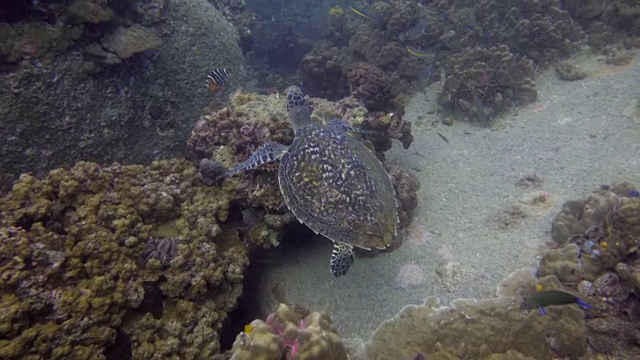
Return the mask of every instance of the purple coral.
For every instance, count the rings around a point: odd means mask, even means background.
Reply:
[[[142,266],[146,266],[151,259],[157,259],[164,267],[169,266],[171,261],[178,253],[178,245],[180,244],[180,240],[175,238],[149,238],[143,251],[139,256],[139,262]]]
[[[390,79],[383,70],[374,65],[366,63],[356,63],[350,67],[347,73],[348,82],[354,90],[353,94],[358,100],[362,101],[369,111],[375,111],[393,109],[392,101],[393,97],[391,83]]]

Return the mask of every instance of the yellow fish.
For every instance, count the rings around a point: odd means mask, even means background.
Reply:
[[[253,326],[252,324],[248,324],[244,326],[244,333],[249,334],[253,331]]]
[[[355,14],[359,15],[368,19],[372,19],[371,18],[365,11],[356,9],[357,8],[351,7],[350,8]]]
[[[430,54],[421,53],[413,49],[408,46],[406,48],[408,52],[416,56],[421,57],[428,57],[429,55]]]

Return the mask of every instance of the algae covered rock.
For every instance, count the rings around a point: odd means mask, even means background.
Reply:
[[[136,359],[171,358],[207,359],[219,352],[218,331],[242,290],[243,271],[248,262],[244,246],[234,231],[226,228],[230,197],[223,189],[201,186],[195,167],[185,160],[157,161],[148,166],[120,166],[101,167],[94,163],[80,162],[69,170],[59,169],[52,171],[43,181],[25,174],[0,201],[0,302],[3,312],[0,322],[0,357],[4,359],[32,358],[36,359],[107,358],[123,351]]]
[[[113,10],[107,6],[107,1],[85,0],[73,0],[68,8],[69,14],[77,20],[82,22],[95,23],[100,23],[109,21],[113,18],[114,14]]]
[[[161,39],[146,28],[139,24],[135,24],[129,27],[119,27],[112,32],[106,35],[101,39],[101,43],[104,48],[116,54],[121,59],[125,59],[131,57],[133,54],[159,47],[162,43]]]
[[[232,25],[207,0],[174,0],[161,3],[162,21],[140,19],[140,26],[134,8],[139,1],[124,2],[77,0],[70,4],[82,4],[112,10],[114,14],[111,20],[96,25],[83,23],[66,14],[67,6],[48,8],[58,20],[53,24],[36,20],[0,25],[0,61],[12,63],[0,79],[0,127],[10,140],[0,145],[0,166],[3,170],[3,186],[7,187],[26,170],[42,175],[54,168],[84,160],[108,163],[115,161],[134,163],[148,163],[153,160],[187,154],[184,143],[193,123],[201,116],[203,108],[214,101],[224,101],[225,94],[218,94],[214,100],[202,86],[208,72],[219,63],[230,69],[229,87],[234,88],[244,77],[242,50],[237,42],[238,34]],[[194,51],[202,47],[217,49],[208,52]],[[148,5],[156,9],[159,2],[150,1]],[[34,137],[44,137],[42,141],[33,141]],[[105,49],[99,44],[101,38]]]

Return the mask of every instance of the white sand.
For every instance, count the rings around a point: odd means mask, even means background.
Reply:
[[[624,68],[605,65],[599,58],[585,56],[580,64],[592,74],[584,80],[573,82],[559,81],[551,71],[538,78],[539,101],[498,119],[489,128],[458,121],[448,127],[437,122],[435,96],[432,88],[415,96],[407,108],[406,119],[413,122],[423,118],[424,125],[414,128],[415,141],[408,151],[396,146],[388,155],[390,161],[414,170],[422,185],[413,233],[433,234],[424,245],[406,243],[396,251],[373,258],[358,258],[347,276],[334,280],[328,269],[331,243],[322,238],[299,241],[309,243],[292,249],[277,249],[268,256],[278,264],[268,268],[266,290],[279,281],[286,287],[288,301],[299,303],[313,310],[322,310],[329,313],[342,336],[367,339],[382,321],[392,317],[407,303],[420,304],[427,296],[436,295],[446,302],[458,298],[493,296],[497,283],[516,269],[535,266],[539,260],[538,255],[550,239],[549,232],[552,219],[566,200],[585,197],[599,185],[624,180],[640,185],[640,124],[621,114],[632,101],[640,97],[640,66],[637,60]],[[520,207],[525,218],[515,219],[505,212],[533,191],[544,191],[547,201],[532,207]],[[421,285],[397,282],[401,265],[416,264],[424,275]],[[544,181],[540,189],[523,189],[515,185],[520,178],[534,173]],[[437,130],[450,140],[449,145],[436,135]],[[512,223],[504,225],[505,219]]]

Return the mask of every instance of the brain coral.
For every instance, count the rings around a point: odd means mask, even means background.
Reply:
[[[69,170],[57,169],[42,180],[24,174],[10,192],[0,199],[0,306],[3,310],[0,319],[0,359],[101,359],[124,356],[136,359],[167,358],[208,359],[219,350],[217,332],[229,311],[233,309],[242,288],[243,270],[247,263],[245,251],[234,231],[228,230],[223,222],[227,219],[230,197],[219,188],[200,186],[195,166],[183,160],[153,162],[150,166],[120,166],[101,167],[94,163],[80,162]]]

